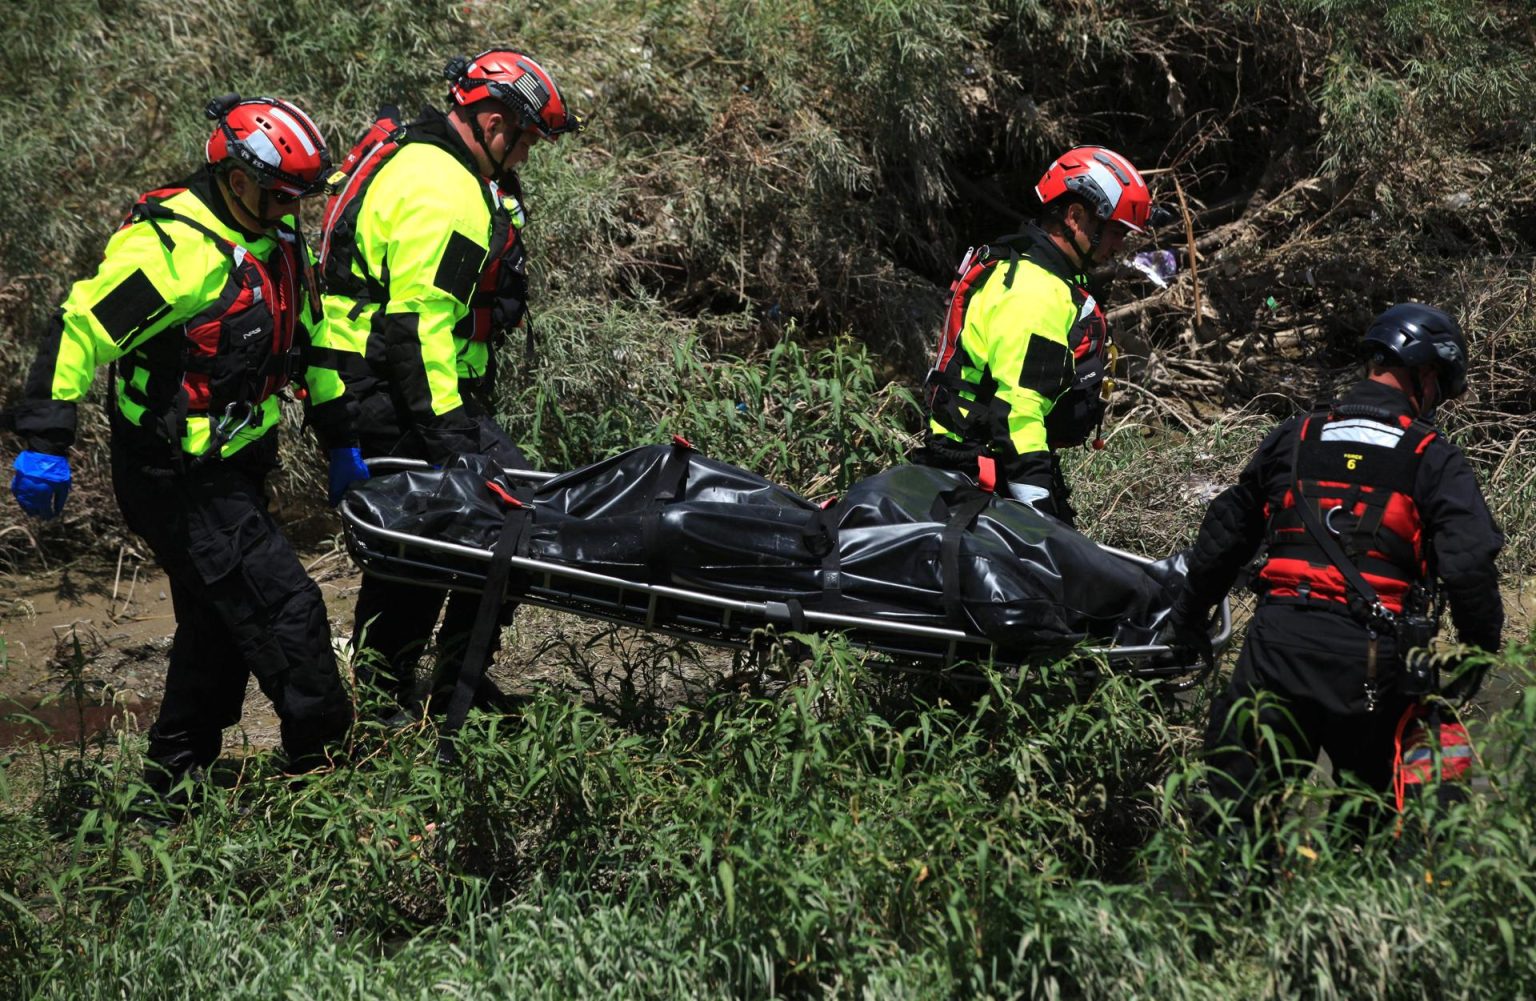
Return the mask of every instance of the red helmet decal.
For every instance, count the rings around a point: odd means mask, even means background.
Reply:
[[[581,120],[569,110],[552,77],[540,64],[525,54],[510,49],[492,49],[481,53],[468,61],[461,56],[448,63],[444,75],[450,82],[450,97],[454,104],[465,107],[486,99],[497,100],[516,115],[522,129],[536,131],[545,138],[552,140],[565,133],[580,131],[583,127]]]

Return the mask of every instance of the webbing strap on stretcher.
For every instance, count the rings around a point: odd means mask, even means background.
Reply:
[[[524,555],[524,544],[532,521],[531,492],[525,484],[519,496],[512,495],[492,480],[485,485],[510,508],[493,547],[473,628],[465,647],[457,682],[447,712],[438,751],[439,761],[452,762],[455,754],[452,739],[463,726],[488,669],[494,641],[500,628],[514,556]],[[674,435],[673,448],[662,468],[661,483],[650,506],[658,510],[683,495],[689,466],[687,455],[694,450],[690,442]],[[645,546],[655,559],[661,559],[661,549],[652,542]],[[655,530],[648,524],[648,533]]]
[[[439,759],[445,763],[454,760],[453,737],[463,725],[488,668],[493,642],[500,627],[507,584],[511,575],[513,560],[522,547],[532,520],[532,508],[525,506],[515,498],[508,497],[512,504],[493,548],[474,624],[464,650],[464,657],[448,710],[438,752]]]

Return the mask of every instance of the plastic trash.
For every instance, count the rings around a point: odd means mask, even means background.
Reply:
[[[1135,254],[1128,263],[1132,267],[1146,275],[1158,288],[1165,288],[1178,269],[1177,260],[1173,251],[1167,249],[1146,251]]]

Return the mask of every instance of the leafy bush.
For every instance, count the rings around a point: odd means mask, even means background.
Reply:
[[[509,392],[502,418],[540,466],[557,469],[573,469],[631,447],[679,434],[707,453],[813,495],[838,492],[857,479],[900,461],[916,439],[906,431],[919,420],[915,399],[898,384],[882,383],[865,346],[842,338],[815,349],[790,336],[752,358],[709,354],[701,343],[709,334],[704,324],[675,321],[666,326],[653,308],[613,305],[601,310],[570,310],[543,324],[537,366]]]
[[[1145,686],[1112,679],[1089,687],[1059,667],[1021,681],[995,676],[959,704],[915,696],[913,687],[863,668],[842,646],[815,641],[780,695],[729,692],[634,728],[548,695],[512,718],[472,717],[455,767],[438,766],[432,729],[363,732],[353,766],[295,782],[274,774],[259,756],[199,793],[178,827],[150,828],[132,820],[139,762],[135,740],[72,756],[37,800],[0,803],[1,978],[18,996],[92,998],[132,991],[164,997],[364,994],[371,997],[461,996],[890,995],[1402,998],[1520,996],[1536,974],[1519,933],[1533,920],[1531,765],[1527,755],[1484,754],[1490,790],[1447,812],[1421,800],[1395,842],[1390,831],[1358,851],[1317,820],[1319,809],[1351,810],[1363,793],[1304,787],[1281,825],[1253,843],[1211,841],[1197,832],[1200,766],[1190,757],[1200,706],[1161,708]],[[1483,748],[1522,748],[1536,732],[1536,697],[1531,691],[1475,729]],[[1505,668],[1528,683],[1531,648],[1510,655]],[[56,836],[42,819],[65,804],[74,813]]]
[[[1186,194],[1202,260],[1198,286],[1187,272],[1164,294],[1123,276],[1110,302],[1140,300],[1121,328],[1136,355],[1133,378],[1167,404],[1134,417],[1162,425],[1191,398],[1242,404],[1305,372],[1332,370],[1367,317],[1392,299],[1435,296],[1474,319],[1475,386],[1530,368],[1532,325],[1516,257],[1530,253],[1534,164],[1525,123],[1536,106],[1536,73],[1529,73],[1530,8],[1514,0],[1317,0],[1080,4],[1041,0],[798,3],[493,5],[394,0],[342,9],[223,0],[189,9],[67,0],[18,10],[0,48],[0,169],[10,181],[0,199],[11,225],[0,236],[0,322],[20,335],[6,341],[7,396],[14,394],[34,343],[26,335],[88,268],[130,198],[189,169],[205,138],[201,107],[213,91],[280,92],[312,110],[339,152],[382,103],[442,102],[439,68],[449,55],[509,41],[540,56],[592,122],[587,134],[540,148],[526,170],[536,313],[550,340],[621,349],[593,372],[541,365],[507,409],[545,461],[566,465],[650,434],[659,408],[689,384],[702,411],[693,370],[658,378],[676,356],[691,366],[769,364],[761,356],[793,324],[815,345],[847,332],[870,346],[877,383],[915,384],[934,334],[949,270],[964,246],[1020,224],[1041,165],[1071,142],[1109,142],[1149,168],[1160,200]],[[42,534],[51,549],[119,534],[102,477],[103,421],[87,406],[76,500],[66,528]],[[1497,443],[1526,430],[1534,406],[1528,384],[1504,380],[1487,408]],[[730,461],[790,461],[751,438],[723,399],[696,437],[742,444]],[[309,513],[319,490],[313,450],[290,448],[282,492]],[[852,444],[870,431],[848,427],[849,454],[895,455],[897,447]],[[784,469],[800,485],[820,487],[829,471]],[[520,345],[504,350],[506,369],[522,366]],[[1189,255],[1182,232],[1158,238]],[[647,377],[617,376],[618,367],[638,364]],[[562,347],[557,358],[595,360]]]

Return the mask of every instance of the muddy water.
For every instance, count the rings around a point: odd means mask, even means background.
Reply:
[[[129,553],[118,567],[110,564],[93,570],[73,569],[30,576],[0,577],[0,749],[28,742],[69,743],[126,725],[141,734],[154,721],[163,692],[164,673],[175,622],[166,579],[153,562],[136,559]],[[345,554],[301,556],[325,596],[334,633],[347,635],[358,579]],[[241,724],[226,731],[226,745],[265,748],[277,745],[278,726],[270,705],[253,682],[249,685]],[[84,692],[83,702],[77,703],[72,692]]]
[[[126,574],[66,571],[39,577],[7,579],[0,583],[0,636],[4,642],[4,657],[0,667],[0,749],[27,743],[73,744],[126,726],[142,732],[154,720],[161,692],[164,657],[174,625],[164,579],[152,568],[130,564]]]

